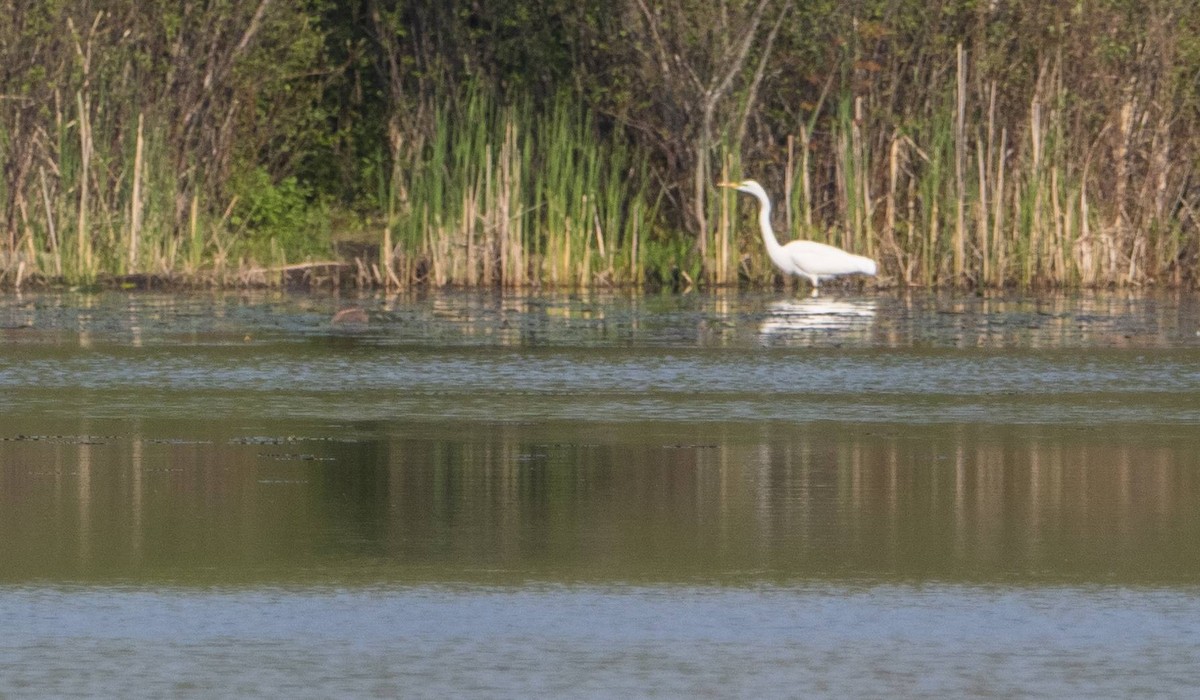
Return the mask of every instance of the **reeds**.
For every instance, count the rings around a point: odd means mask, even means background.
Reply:
[[[182,248],[169,232],[174,183],[160,137],[147,127],[146,115],[140,114],[127,125],[114,118],[80,91],[74,97],[74,112],[61,111],[54,121],[59,132],[42,143],[47,146],[31,185],[30,199],[37,204],[27,212],[24,245],[35,277],[75,285],[92,283],[102,276],[149,274],[168,276],[198,269],[201,256],[189,246]],[[67,100],[57,100],[60,108]]]
[[[1120,108],[1112,120],[1117,136],[1115,182],[1125,183],[1110,190],[1119,203],[1159,204],[1141,210],[1140,225],[1132,225],[1124,207],[1109,202],[1107,218],[1093,203],[1098,184],[1092,162],[1097,145],[1080,144],[1063,108],[1070,100],[1054,61],[1046,61],[1020,122],[1005,124],[998,114],[998,84],[972,81],[970,56],[960,45],[954,56],[953,71],[934,73],[929,102],[901,115],[872,111],[870,95],[841,94],[824,123],[825,136],[818,142],[806,123],[784,141],[782,182],[785,192],[786,238],[799,236],[832,243],[880,260],[883,284],[926,286],[1025,287],[1142,284],[1174,269],[1176,282],[1181,280],[1177,262],[1188,242],[1166,215],[1164,175],[1157,174],[1139,198],[1128,191],[1126,142],[1135,126],[1128,106]],[[1167,153],[1168,129],[1159,132],[1159,154]],[[1167,155],[1159,155],[1156,172],[1169,167]],[[761,278],[763,267],[750,265],[751,278]],[[751,250],[751,259],[766,259],[759,251]],[[744,217],[742,228],[752,228]]]
[[[880,260],[882,284],[972,287],[1175,284],[1189,282],[1183,261],[1197,246],[1181,222],[1197,220],[1195,201],[1178,193],[1170,116],[1133,91],[1112,108],[1099,134],[1080,131],[1069,113],[1070,96],[1055,59],[1042,62],[1032,91],[1019,102],[995,81],[976,76],[970,51],[959,45],[918,91],[925,99],[895,112],[871,89],[835,90],[767,152],[773,165],[743,164],[741,152],[727,139],[711,155],[720,179],[734,179],[746,170],[776,194],[780,238],[802,237],[831,243]],[[390,168],[379,180],[379,220],[372,223],[380,259],[357,261],[360,283],[396,287],[420,284],[498,287],[766,283],[776,279],[746,208],[734,197],[711,197],[703,258],[683,216],[659,216],[672,186],[656,176],[650,157],[613,123],[600,123],[580,99],[565,93],[540,105],[524,99],[506,105],[482,88],[442,97],[428,112],[428,125],[391,135]],[[74,35],[81,60],[78,85],[52,91],[47,124],[24,141],[0,137],[0,154],[29,176],[4,182],[16,225],[0,259],[0,280],[9,284],[34,278],[86,285],[104,277],[151,275],[187,281],[276,280],[267,270],[292,270],[303,254],[271,237],[254,240],[247,231],[246,198],[226,193],[220,202],[171,155],[169,114],[135,108],[100,94],[88,80],[91,29]],[[266,180],[249,188],[255,192],[277,185]],[[7,158],[19,148],[29,149],[28,158]]]
[[[581,286],[641,283],[644,279],[644,252],[655,211],[647,201],[647,162],[618,141],[607,143],[597,140],[597,129],[581,106],[562,96],[537,113],[529,103],[500,107],[478,90],[470,90],[459,105],[446,104],[434,114],[433,139],[400,152],[387,197],[391,207],[390,223],[383,235],[385,278],[392,284],[524,286]]]

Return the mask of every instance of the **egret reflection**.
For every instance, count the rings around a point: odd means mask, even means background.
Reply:
[[[770,303],[767,307],[767,315],[759,325],[759,334],[761,339],[785,339],[791,336],[802,336],[816,332],[868,332],[872,325],[876,314],[876,301],[871,299],[850,300],[819,297],[811,297],[801,300],[786,300]]]

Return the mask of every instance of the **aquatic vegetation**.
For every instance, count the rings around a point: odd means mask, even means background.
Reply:
[[[563,96],[539,113],[529,104],[501,107],[477,90],[471,90],[460,107],[446,103],[435,114],[435,138],[406,150],[407,167],[396,168],[387,191],[389,214],[379,284],[488,285],[497,286],[627,284],[641,282],[642,269],[637,262],[652,245],[654,206],[647,194],[647,161],[619,143],[598,142],[588,113]]]
[[[716,182],[755,177],[778,199],[779,228],[879,260],[878,285],[939,287],[1194,286],[1200,278],[1200,191],[1189,176],[1200,153],[1200,39],[1200,6],[1114,1],[1084,11],[1022,0],[1011,7],[968,2],[832,4],[749,2],[719,11],[704,4],[565,3],[555,11],[521,0],[454,13],[437,4],[403,2],[371,11],[318,3],[155,6],[67,1],[52,6],[21,4],[0,32],[0,284],[288,284],[696,287],[778,283],[744,205],[715,189]]]

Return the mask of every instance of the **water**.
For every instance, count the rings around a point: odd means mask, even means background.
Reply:
[[[230,591],[65,589],[11,592],[0,599],[0,618],[21,642],[0,641],[6,664],[5,690],[13,696],[94,694],[97,688],[118,696],[221,695],[446,697],[450,696],[695,697],[1030,696],[1187,696],[1200,680],[1195,660],[1199,639],[1196,598],[1187,592],[1101,589],[1031,589],[826,584],[780,588],[609,587],[405,588],[304,591],[257,589]]]
[[[1200,306],[1192,296],[1103,294],[1061,297],[896,295],[787,299],[785,294],[536,296],[451,293],[350,301],[311,295],[38,295],[0,299],[0,630],[0,696],[86,695],[633,696],[1188,696],[1200,678],[1200,429]],[[369,310],[367,325],[330,325],[334,312],[355,302]]]

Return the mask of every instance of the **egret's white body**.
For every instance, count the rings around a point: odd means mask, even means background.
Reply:
[[[813,286],[812,295],[817,297],[820,279],[849,274],[875,275],[877,268],[875,261],[866,257],[850,253],[834,246],[808,240],[794,240],[782,245],[778,242],[771,226],[771,202],[764,188],[755,180],[745,180],[735,183],[719,183],[723,187],[729,187],[756,197],[760,203],[759,220],[763,240],[772,262],[783,272],[803,277],[809,280]]]

